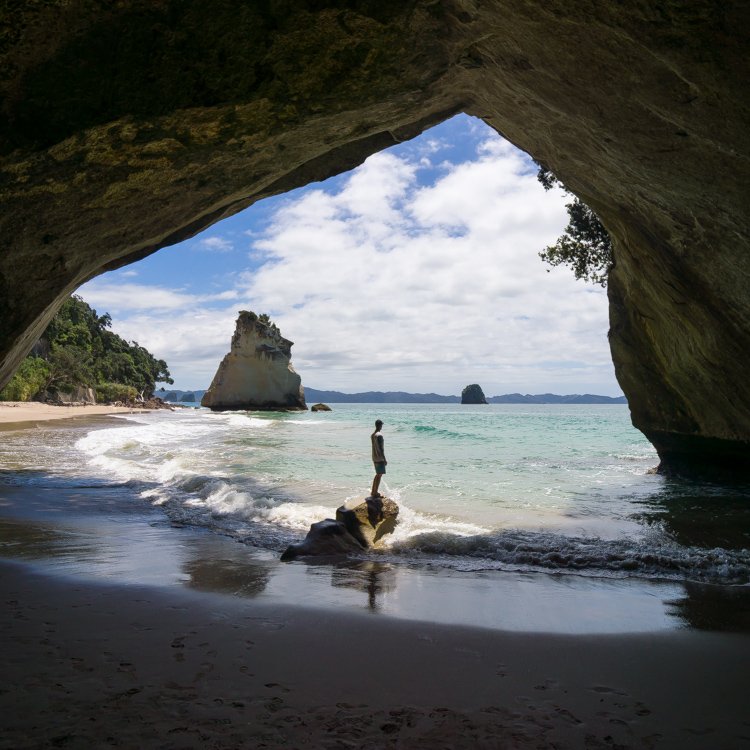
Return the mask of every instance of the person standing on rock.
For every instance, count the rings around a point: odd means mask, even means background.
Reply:
[[[371,497],[378,498],[385,497],[378,491],[381,479],[386,472],[387,461],[384,452],[384,438],[381,432],[383,424],[382,420],[377,419],[375,423],[376,430],[371,434],[372,452],[372,458],[375,468],[375,475],[372,486]]]

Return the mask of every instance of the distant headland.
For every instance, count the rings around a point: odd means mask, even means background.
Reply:
[[[305,386],[305,392],[308,400],[312,400],[336,403],[461,403],[461,396],[446,396],[433,393],[382,392],[374,391],[360,393],[348,394],[336,391],[326,391],[318,390]],[[624,396],[618,397],[612,397],[589,394],[558,395],[549,393],[537,395],[514,393],[489,397],[485,400],[489,403],[550,404],[627,404],[627,400]]]
[[[382,392],[374,391],[350,394],[336,391],[326,391],[305,387],[305,393],[308,401],[339,403],[461,403],[461,396],[449,396],[432,393]],[[514,393],[486,398],[488,403],[525,404],[627,404],[626,397],[610,397],[591,394],[574,394],[568,395],[542,394],[537,395]],[[166,389],[166,393],[156,392],[167,402],[185,401],[184,396],[194,394],[196,402],[200,402],[205,390],[192,390]]]

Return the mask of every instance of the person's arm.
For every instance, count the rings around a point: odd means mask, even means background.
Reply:
[[[385,457],[384,448],[384,439],[382,435],[381,435],[377,438],[381,454],[383,457],[383,461],[384,465],[387,465],[387,461]]]

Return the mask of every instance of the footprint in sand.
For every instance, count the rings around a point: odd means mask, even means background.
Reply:
[[[574,716],[571,712],[566,709],[556,708],[554,713],[565,721],[570,724],[581,724],[581,721]]]
[[[291,690],[282,686],[281,685],[277,683],[271,682],[272,683],[267,683],[266,682],[265,687],[272,689],[277,688],[283,693],[287,693],[291,692]]]
[[[536,690],[543,691],[560,689],[561,685],[557,680],[548,679],[542,684],[538,685],[533,688]]]
[[[590,688],[591,691],[602,694],[614,694],[622,696],[626,696],[630,695],[626,692],[622,691],[612,688],[604,686],[597,686]]]

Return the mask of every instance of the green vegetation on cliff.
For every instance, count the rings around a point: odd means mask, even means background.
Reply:
[[[258,322],[269,327],[270,328],[275,331],[279,330],[275,323],[271,321],[269,314],[263,313],[259,315],[252,311],[240,310],[238,316],[247,318],[252,322]]]
[[[35,351],[24,360],[8,386],[0,394],[0,400],[23,401],[60,392],[69,393],[79,386],[95,388],[100,401],[133,399],[139,393],[152,394],[156,382],[173,383],[165,361],[157,359],[137,342],[129,343],[110,330],[112,317],[107,313],[101,316],[77,295],[72,295],[62,306],[45,331]]]
[[[606,286],[608,272],[612,262],[611,240],[608,233],[595,213],[575,196],[573,202],[566,205],[570,221],[564,232],[555,244],[539,254],[542,259],[553,266],[564,264],[571,266],[576,278]],[[537,178],[546,191],[558,186],[572,195],[550,170],[540,165]]]

